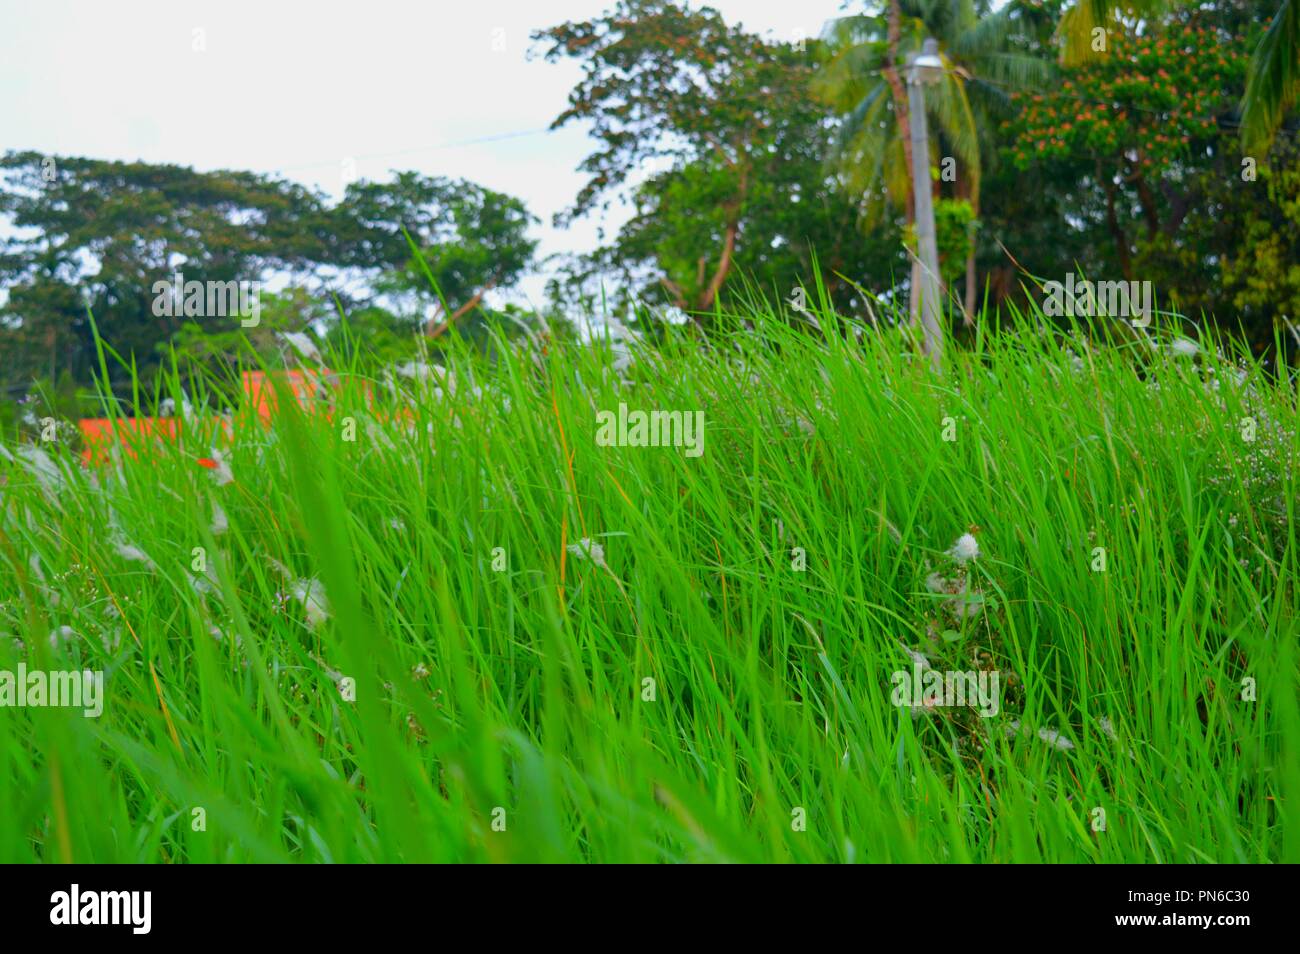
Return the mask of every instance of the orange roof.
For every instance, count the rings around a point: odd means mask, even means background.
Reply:
[[[94,418],[78,420],[78,427],[83,437],[86,448],[82,454],[83,462],[102,462],[108,458],[107,447],[115,442],[122,444],[130,456],[135,457],[135,449],[141,445],[145,439],[160,437],[175,439],[180,437],[181,421],[177,418]]]
[[[131,457],[145,442],[160,439],[181,440],[182,419],[178,417],[145,418],[94,418],[78,420],[78,426],[86,446],[81,457],[85,463],[99,463],[108,459],[107,447],[116,441],[124,446]],[[303,410],[312,410],[316,405],[314,399],[328,389],[336,387],[340,379],[326,368],[319,371],[288,370],[271,372],[247,371],[242,373],[242,389],[248,399],[245,407],[265,424],[270,422],[276,403],[276,382],[285,382]],[[407,408],[398,413],[408,419],[413,416]],[[332,408],[325,407],[324,414],[332,417]],[[367,385],[365,389],[369,396],[371,388]]]

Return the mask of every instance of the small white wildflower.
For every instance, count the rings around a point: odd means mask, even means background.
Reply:
[[[220,452],[214,448],[211,451],[211,459],[216,465],[211,469],[213,479],[217,486],[224,486],[233,482],[233,473],[228,463]]]
[[[120,541],[115,543],[115,550],[122,558],[130,561],[143,563],[151,568],[155,568],[154,561],[143,551],[134,545]]]
[[[610,367],[618,374],[625,374],[633,364],[634,356],[633,351],[620,341],[611,341],[610,350],[613,357]]]
[[[43,450],[30,445],[24,445],[18,449],[18,455],[23,465],[37,480],[44,491],[53,493],[60,489],[64,483],[64,478],[62,472],[52,459]]]
[[[1115,730],[1109,717],[1104,716],[1099,718],[1098,724],[1104,734],[1113,739],[1117,738]]]
[[[959,564],[964,564],[979,557],[980,553],[978,542],[973,534],[967,533],[960,536],[947,554]]]
[[[937,573],[931,573],[926,578],[925,583],[926,589],[933,593],[944,593],[948,592],[949,581]]]
[[[160,417],[172,417],[176,415],[176,403],[173,397],[168,397],[159,402],[158,413]],[[181,412],[181,416],[185,419],[191,418],[193,412],[193,408],[187,396],[182,395]]]
[[[437,400],[444,400],[447,396],[456,394],[456,382],[454,373],[449,371],[444,366],[419,360],[407,362],[396,367],[397,376],[410,379],[424,388]]]
[[[973,619],[981,614],[985,602],[982,594],[976,592],[968,594],[963,593],[946,603],[946,607],[956,619]]]
[[[406,365],[400,363],[396,369],[400,377],[411,378],[416,381],[422,381],[435,376],[442,378],[447,378],[447,369],[440,364],[430,364],[426,361],[407,361]]]
[[[1182,337],[1178,337],[1173,340],[1169,346],[1171,352],[1179,356],[1190,357],[1195,356],[1199,351],[1199,345],[1194,341],[1190,339]]]
[[[1045,728],[1040,728],[1037,734],[1040,739],[1060,751],[1067,751],[1075,748],[1074,744],[1057,731]]]
[[[215,536],[219,536],[227,532],[229,524],[227,514],[218,502],[214,501],[213,508],[212,521],[210,527],[210,532]]]
[[[318,580],[298,578],[283,564],[274,558],[267,555],[266,560],[290,585],[289,593],[279,590],[274,594],[273,609],[277,614],[282,611],[291,595],[303,605],[309,625],[314,629],[329,618],[331,612],[324,587]]]
[[[406,526],[404,522],[401,518],[393,518],[388,521],[388,527],[397,532],[403,532],[406,530]]]
[[[602,545],[584,537],[580,539],[578,543],[569,545],[566,549],[581,559],[590,558],[597,566],[608,569],[605,560],[604,551]]]
[[[282,332],[281,337],[304,360],[316,363],[321,362],[321,355],[314,341],[307,334],[299,332]]]
[[[221,628],[215,625],[211,625],[209,629],[209,634],[216,642],[224,642],[227,635]],[[236,649],[242,649],[242,638],[238,633],[234,633],[232,640]],[[248,664],[247,660],[243,660],[241,664],[246,668]]]
[[[330,679],[337,685],[344,679],[343,673],[329,666],[325,661],[315,654],[309,654],[309,657],[319,665]],[[391,690],[391,683],[385,683],[385,688]]]
[[[70,626],[64,625],[50,633],[49,640],[51,647],[57,649],[60,642],[70,642],[78,638],[78,635]]]
[[[922,669],[926,669],[930,667],[929,661],[923,654],[908,647],[901,640],[897,643],[911,659],[914,664]]]
[[[303,605],[309,626],[314,629],[330,617],[330,612],[327,598],[322,584],[314,579],[300,579],[293,584],[292,595]]]
[[[432,376],[435,372],[435,366],[423,361],[410,361],[395,367],[396,373],[402,377],[418,380],[424,380]]]

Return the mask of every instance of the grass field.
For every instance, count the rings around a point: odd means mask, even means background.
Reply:
[[[445,375],[398,379],[399,393],[343,382],[332,415],[282,412],[271,431],[245,421],[228,447],[200,439],[217,418],[200,412],[181,442],[90,469],[61,441],[0,451],[0,635],[0,670],[103,670],[103,715],[52,707],[0,708],[0,861],[636,861],[1259,862],[1300,860],[1300,707],[1297,702],[1297,414],[1293,386],[1210,348],[1085,343],[1023,321],[1014,330],[983,334],[938,377],[891,332],[821,340],[753,315],[757,325],[707,349],[670,343],[656,350],[556,343],[502,350],[495,365],[454,347]],[[703,449],[598,445],[597,413],[630,408],[704,412]],[[970,706],[895,705],[894,672],[997,672],[996,714]]]

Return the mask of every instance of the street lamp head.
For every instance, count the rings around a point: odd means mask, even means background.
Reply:
[[[938,51],[938,42],[933,38],[927,38],[924,42],[920,54],[913,54],[909,59],[910,77],[913,81],[932,85],[938,82],[944,71],[944,66]]]

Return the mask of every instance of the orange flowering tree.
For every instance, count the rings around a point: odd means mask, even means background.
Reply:
[[[1157,171],[1168,167],[1198,139],[1216,135],[1219,119],[1227,115],[1234,103],[1229,91],[1240,84],[1246,61],[1245,53],[1226,46],[1216,32],[1187,22],[1156,34],[1130,36],[1112,33],[1106,37],[1107,54],[1068,72],[1058,88],[1043,92],[1013,93],[1011,99],[1022,111],[1004,126],[1015,135],[1011,155],[1018,168],[1026,168],[1035,161],[1096,157],[1134,169]]]
[[[1248,55],[1240,41],[1191,17],[1161,25],[1144,24],[1143,32],[1114,30],[1098,38],[1099,54],[1065,72],[1056,87],[1011,95],[1016,114],[1003,124],[1006,157],[1021,171],[1035,166],[1090,177],[1104,195],[1106,224],[1115,243],[1120,265],[1130,279],[1136,239],[1152,240],[1176,232],[1193,199],[1182,191],[1185,170],[1202,163],[1207,154],[1235,148],[1235,107],[1240,97]],[[1139,221],[1135,231],[1129,222],[1135,215]]]

